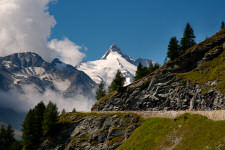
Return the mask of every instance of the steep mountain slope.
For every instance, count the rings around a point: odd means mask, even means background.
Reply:
[[[126,85],[131,83],[132,82],[139,62],[143,64],[145,66],[147,66],[152,63],[155,64],[157,63],[153,61],[146,59],[142,59],[140,58],[134,61],[131,57],[124,54],[122,52],[117,45],[113,44],[109,49],[102,57],[100,60],[86,62],[82,62],[81,64],[77,66],[77,69],[83,71],[91,77],[95,82],[99,84],[102,80],[108,87],[110,85],[118,69],[120,69],[123,74],[126,78]]]
[[[224,58],[225,52],[225,30],[222,30],[213,36],[187,50],[184,54],[175,60],[169,62],[151,74],[115,92],[108,96],[106,96],[96,103],[93,107],[102,110],[184,110],[188,109],[192,110],[217,109],[225,109],[225,93],[224,95],[225,88],[224,84],[225,80],[224,64],[225,62]]]
[[[131,134],[142,122],[142,118],[135,114],[127,113],[106,113],[108,114],[102,113],[67,113],[60,116],[59,126],[60,128],[54,138],[44,140],[44,141],[38,149],[46,150],[49,149],[61,150],[65,149],[92,150],[104,150],[108,149],[113,150],[115,149],[125,141],[126,141]]]
[[[0,89],[6,91],[13,87],[20,90],[23,85],[34,84],[38,87],[40,92],[44,92],[48,88],[58,92],[65,96],[69,96],[78,93],[78,92],[85,93],[86,96],[88,92],[91,97],[91,92],[96,85],[85,73],[78,70],[72,66],[65,64],[57,59],[55,59],[50,63],[45,61],[37,54],[29,52],[25,53],[18,53],[14,54],[4,57],[0,57]]]

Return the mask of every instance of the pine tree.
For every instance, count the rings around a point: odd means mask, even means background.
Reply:
[[[76,111],[76,109],[74,107],[72,111],[74,114]]]
[[[96,94],[95,98],[98,100],[104,96],[106,95],[106,91],[104,85],[104,84],[102,81],[98,86],[97,91],[96,89]]]
[[[4,126],[2,125],[1,124],[0,133],[0,150],[4,150],[4,149],[6,146],[6,142],[5,138],[6,134],[6,130]]]
[[[125,82],[125,78],[121,72],[122,71],[118,70],[117,71],[116,75],[111,84],[109,87],[109,92],[118,90],[119,88],[123,87],[123,86]]]
[[[179,46],[178,41],[176,37],[172,37],[169,42],[167,54],[167,57],[171,59],[172,60],[173,60],[179,56]]]
[[[147,75],[148,73],[149,75],[149,72],[148,67],[142,66],[142,65],[140,62],[137,67],[137,70],[135,74],[134,79],[137,80]]]
[[[140,62],[137,67],[137,70],[135,74],[134,79],[137,80],[149,74],[159,68],[159,65],[157,64],[153,65],[152,63],[147,67],[144,66],[144,68]]]
[[[50,136],[54,135],[55,132],[57,128],[58,115],[59,115],[57,106],[50,101],[47,106],[44,112],[43,123],[42,127],[43,135],[46,136]]]
[[[42,127],[44,112],[46,108],[45,103],[44,105],[43,101],[42,101],[36,105],[33,110],[34,110],[34,128],[33,130],[35,138],[36,144],[39,144],[40,142],[40,138],[43,137],[42,131]]]
[[[143,67],[141,63],[139,63],[137,67],[137,70],[134,77],[134,80],[137,80],[141,78],[142,76]]]
[[[0,129],[0,150],[8,150],[13,143],[17,141],[15,140],[14,136],[14,129],[10,126],[12,125],[7,125],[6,129],[3,125],[2,125]]]
[[[61,114],[65,114],[66,112],[64,108],[61,113]]]
[[[8,124],[6,130],[6,143],[8,143],[8,147],[9,146],[16,141],[14,137],[15,133],[14,135],[14,130],[10,124]]]
[[[188,22],[186,26],[183,34],[183,38],[181,39],[181,43],[180,54],[182,54],[188,49],[194,45],[196,44],[194,40],[195,37],[194,32],[192,28]]]
[[[224,21],[222,21],[221,26],[221,30],[225,28],[225,24]]]
[[[153,72],[159,68],[160,66],[157,64],[154,65],[151,63],[148,68],[148,74],[149,74]]]
[[[22,143],[26,150],[27,149],[32,149],[33,145],[35,145],[36,141],[35,135],[33,131],[34,127],[34,110],[30,109],[28,112],[24,121],[22,124]]]
[[[34,108],[35,109],[30,109],[22,125],[23,128],[22,129],[23,133],[22,138],[23,138],[23,142],[22,142],[26,149],[31,149],[36,146],[40,143],[40,138],[43,137],[42,130],[43,117],[45,109],[45,105],[41,100],[41,102],[37,104]]]

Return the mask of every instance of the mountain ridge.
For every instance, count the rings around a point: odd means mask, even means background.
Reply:
[[[1,66],[0,67],[0,74],[1,76],[11,78],[10,84],[11,86],[18,85],[15,87],[20,87],[20,85],[32,83],[32,77],[38,80],[39,84],[35,82],[36,85],[41,86],[40,83],[43,85],[42,89],[45,88],[49,88],[53,89],[58,90],[54,85],[54,83],[48,83],[51,82],[57,78],[62,81],[68,79],[71,81],[71,84],[80,84],[75,82],[77,82],[73,76],[75,76],[78,78],[86,79],[88,81],[87,82],[84,80],[83,84],[87,84],[85,85],[90,87],[87,88],[94,88],[95,84],[84,72],[79,71],[71,65],[65,64],[58,59],[54,59],[51,63],[49,63],[43,60],[42,57],[35,53],[29,52],[26,52],[22,53],[17,53],[9,55],[4,57],[0,57]],[[11,87],[8,87],[4,89],[7,90]],[[64,67],[63,69],[61,68]]]

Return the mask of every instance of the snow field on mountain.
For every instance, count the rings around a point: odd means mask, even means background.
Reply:
[[[105,82],[106,86],[109,86],[111,83],[118,69],[120,69],[126,78],[126,83],[124,84],[129,84],[133,81],[133,77],[137,68],[136,66],[130,63],[124,58],[116,51],[111,51],[108,55],[106,59],[96,60],[97,61],[84,62],[79,65],[77,69],[83,71],[95,81],[95,82],[99,84],[101,81]]]

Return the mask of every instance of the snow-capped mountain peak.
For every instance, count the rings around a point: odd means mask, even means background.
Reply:
[[[115,44],[111,45],[113,46],[110,46],[109,50],[114,51],[121,52],[120,48]]]
[[[116,52],[121,55],[124,55],[120,49],[116,44],[113,44],[101,58],[101,60],[107,59],[108,56],[113,53],[115,54],[115,52]]]
[[[77,66],[77,69],[82,71],[84,72],[91,77],[92,80],[99,84],[102,80],[104,82],[106,86],[110,85],[118,69],[122,72],[126,79],[125,85],[129,84],[132,82],[137,68],[136,61],[131,58],[131,57],[124,54],[116,44],[113,44],[106,52],[101,58],[100,60],[85,62],[83,62]],[[151,63],[153,61],[146,59],[143,61],[139,60],[138,62],[144,62],[147,64],[144,64],[145,66]],[[145,62],[147,61],[148,63]]]

